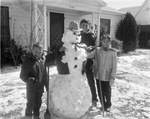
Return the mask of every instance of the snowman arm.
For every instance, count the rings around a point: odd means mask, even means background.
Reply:
[[[95,50],[94,50],[90,52],[86,52],[87,54],[87,58],[91,58],[89,59],[94,58],[95,54]]]
[[[85,44],[81,43],[79,44],[78,42],[77,47],[86,49],[87,47]]]
[[[59,50],[59,52],[62,52],[66,50],[66,47],[62,46]]]
[[[89,52],[93,52],[91,51],[95,50],[96,46],[88,46],[90,47],[86,47],[86,51]]]

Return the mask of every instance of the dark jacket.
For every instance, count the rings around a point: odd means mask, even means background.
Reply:
[[[88,32],[84,33],[85,32],[81,32],[81,42],[79,43],[84,43],[87,47],[91,46],[95,46],[95,42],[96,38],[95,34],[89,29]],[[86,70],[91,70],[93,67],[93,60],[91,59],[87,59],[85,67]]]
[[[34,56],[31,54],[32,55],[28,55],[24,61],[21,68],[20,77],[26,84],[27,91],[31,92],[35,92],[44,91],[44,84],[45,86],[49,85],[47,83],[47,74],[45,64],[45,59],[40,58],[39,60],[36,60]],[[31,83],[32,82],[28,79],[31,77],[33,77],[37,80],[35,82]],[[41,80],[42,78],[41,82],[39,78],[41,76],[42,77]],[[41,69],[41,74],[40,72]]]
[[[81,32],[81,43],[84,43],[87,47],[91,46],[95,46],[95,42],[96,38],[95,34],[89,29],[87,33]]]

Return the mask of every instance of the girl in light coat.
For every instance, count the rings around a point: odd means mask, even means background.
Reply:
[[[116,76],[117,62],[117,54],[116,49],[110,47],[111,45],[111,40],[109,36],[108,35],[104,35],[101,37],[101,41],[102,45],[101,47],[97,47],[94,51],[89,54],[89,57],[95,57],[95,61],[94,73],[97,80],[96,81],[98,93],[101,105],[103,100],[104,107],[103,107],[105,111],[110,111],[110,108],[112,104],[111,101],[111,87],[114,82]],[[101,84],[101,89],[103,89],[100,92],[100,82]],[[102,91],[102,94],[103,98],[101,98],[101,93]]]

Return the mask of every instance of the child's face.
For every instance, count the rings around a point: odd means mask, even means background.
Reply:
[[[89,26],[87,23],[82,23],[80,26],[80,28],[84,31],[82,32],[86,32],[88,30]]]
[[[41,48],[37,47],[33,47],[32,52],[36,59],[40,58],[42,56],[43,50]]]
[[[105,48],[109,47],[111,43],[107,38],[103,39],[102,40],[102,46]]]

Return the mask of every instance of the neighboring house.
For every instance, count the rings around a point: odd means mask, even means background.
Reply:
[[[137,23],[140,27],[139,42],[139,46],[142,48],[150,48],[150,0],[145,0],[141,6],[139,6],[124,8],[120,9],[119,11],[126,13],[129,12],[134,16]]]
[[[84,15],[91,15],[91,21],[92,25],[97,24],[100,28],[100,23],[99,19],[101,14],[100,13],[100,9],[105,6],[106,6],[106,3],[102,0],[2,0],[1,3],[1,11],[3,11],[2,18],[3,23],[1,25],[2,30],[6,33],[2,33],[4,37],[8,36],[10,37],[4,39],[3,37],[2,42],[4,46],[8,46],[9,44],[9,38],[16,40],[15,41],[24,46],[32,43],[36,41],[40,41],[43,42],[45,50],[51,49],[52,50],[58,46],[61,41],[63,34],[71,21],[75,21],[80,22],[80,20],[84,18]],[[4,30],[3,28],[7,29],[8,30]],[[29,9],[32,8],[32,10]],[[5,22],[8,21],[7,23]],[[28,40],[31,39],[33,40]]]

